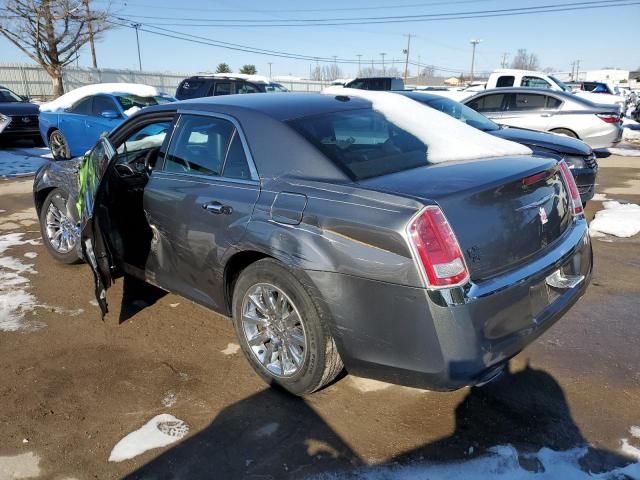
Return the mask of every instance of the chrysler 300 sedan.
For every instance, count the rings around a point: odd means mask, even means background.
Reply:
[[[107,310],[106,291],[119,276],[134,276],[231,317],[241,348],[254,370],[269,384],[277,384],[297,395],[308,394],[331,382],[343,368],[356,375],[423,388],[449,390],[494,379],[505,363],[559,319],[584,294],[591,274],[592,250],[577,188],[565,162],[533,156],[527,147],[482,133],[444,114],[392,93],[347,91],[336,96],[307,94],[226,96],[155,106],[136,114],[104,138],[78,162],[52,162],[37,173],[33,192],[45,239],[55,239],[62,221],[80,228],[79,241],[68,228],[69,247],[75,238],[94,274],[96,296],[104,314]],[[79,182],[72,192],[58,188],[75,167]]]

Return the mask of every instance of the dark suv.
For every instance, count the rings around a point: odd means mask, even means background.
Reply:
[[[39,108],[36,104],[31,103],[25,98],[13,92],[6,87],[0,86],[0,141],[24,139],[31,140],[40,143],[40,137],[38,117],[39,113]]]
[[[396,90],[405,90],[404,82],[401,78],[393,77],[369,77],[365,78],[357,78],[345,84],[345,88],[351,88],[365,90],[385,91]]]
[[[256,75],[230,74],[208,74],[204,75],[196,75],[183,80],[177,88],[175,97],[179,100],[183,100],[203,97],[235,94],[287,92],[288,90],[280,84],[271,81],[267,78]]]

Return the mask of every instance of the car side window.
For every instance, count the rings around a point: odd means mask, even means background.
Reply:
[[[500,76],[497,81],[496,86],[497,87],[511,87],[514,85],[515,77],[513,76]]]
[[[90,115],[92,111],[92,105],[94,97],[87,97],[82,100],[78,102],[69,109],[68,112],[80,115]]]
[[[237,93],[242,94],[254,93],[258,93],[260,92],[258,88],[254,85],[249,83],[244,82],[239,88]]]
[[[93,100],[92,113],[93,116],[100,116],[102,112],[109,111],[119,113],[112,99],[104,96],[99,95],[95,96]]]
[[[133,133],[116,148],[117,154],[129,154],[153,148],[159,148],[163,143],[171,127],[171,121],[161,121],[145,125],[138,129]]]
[[[223,177],[246,180],[251,180],[251,174],[246,156],[239,133],[236,129],[233,134],[224,164]]]
[[[523,76],[521,83],[522,88],[523,87],[548,88],[552,88],[551,87],[550,83],[543,79],[539,77],[533,76]]]
[[[531,94],[527,94],[515,93],[513,96],[512,104],[508,110],[517,111],[540,110],[545,108],[546,102],[546,95]]]
[[[228,95],[232,93],[232,86],[230,82],[217,82],[215,85],[215,90],[214,95],[218,96],[219,95]]]
[[[554,97],[548,96],[546,100],[546,108],[549,109],[557,109],[561,106],[562,102],[563,101],[559,99]]]
[[[503,94],[492,94],[483,96],[468,104],[469,107],[479,112],[493,112],[502,110],[502,105],[505,95]]]
[[[185,173],[212,176],[219,176],[235,129],[232,123],[223,119],[207,116],[183,115],[179,120],[177,128],[165,159],[164,170],[168,172]]]

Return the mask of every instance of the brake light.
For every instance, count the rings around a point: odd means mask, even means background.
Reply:
[[[566,186],[568,188],[571,199],[571,204],[572,208],[573,216],[577,216],[583,214],[583,208],[582,203],[577,186],[568,166],[563,160],[559,162],[561,172]]]
[[[467,281],[470,276],[459,244],[448,222],[440,208],[435,206],[429,206],[422,210],[410,223],[407,228],[409,241],[429,287],[443,287],[459,285]]]
[[[617,123],[620,121],[620,117],[618,114],[614,113],[600,113],[602,114],[597,114],[595,115],[606,123]]]

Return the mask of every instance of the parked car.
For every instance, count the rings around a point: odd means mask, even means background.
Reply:
[[[80,96],[71,105],[51,111],[46,111],[42,106],[39,117],[39,127],[41,136],[45,143],[50,149],[55,160],[68,159],[81,155],[93,146],[100,136],[111,131],[131,115],[141,109],[153,105],[174,102],[174,98],[159,92],[147,95],[139,95],[136,90],[128,91],[123,87],[123,91],[107,91]],[[156,89],[142,85],[152,91]]]
[[[235,94],[260,93],[279,93],[288,91],[284,86],[265,77],[258,75],[253,75],[226,73],[219,74],[203,74],[191,76],[180,83],[176,91],[176,99],[183,100],[212,96],[217,96]]]
[[[402,78],[394,77],[364,77],[360,78],[356,78],[348,82],[344,86],[347,88],[378,91],[400,90],[404,90],[405,88],[404,82]]]
[[[103,313],[107,311],[106,291],[116,278],[129,274],[186,297],[213,310],[231,316],[241,348],[253,368],[266,381],[303,396],[329,383],[344,368],[360,376],[431,389],[448,390],[488,381],[500,373],[508,360],[555,323],[585,293],[591,272],[591,244],[577,189],[566,163],[527,154],[528,148],[493,137],[410,100],[387,92],[363,92],[376,97],[375,104],[353,95],[239,95],[154,106],[134,116],[97,143],[79,165],[79,190],[68,192],[65,205],[54,200],[73,173],[73,162],[51,162],[36,172],[34,196],[46,244],[52,218],[78,207],[83,255],[94,272],[96,296]],[[143,135],[167,126],[171,128],[161,135]],[[434,129],[424,128],[426,118],[432,118]]]
[[[491,73],[486,84],[486,89],[512,87],[543,88],[561,92],[574,93],[575,95],[595,103],[619,106],[620,112],[624,113],[626,106],[626,101],[624,97],[619,95],[599,95],[595,92],[579,89],[575,91],[571,87],[554,76],[543,72],[514,69],[498,69]]]
[[[0,86],[0,141],[11,141],[21,139],[35,141],[39,143],[40,139],[38,127],[38,106],[29,102],[27,98],[19,95],[15,93],[6,87]]]
[[[620,142],[622,135],[622,125],[618,109],[609,105],[599,105],[569,93],[531,88],[498,88],[477,94],[463,101],[464,104],[500,124],[529,129],[552,132],[579,139],[588,144],[593,149],[610,147]]]
[[[442,96],[418,92],[398,92],[398,93],[458,119],[473,127],[495,136],[525,145],[532,149],[535,154],[541,156],[550,156],[559,160],[563,159],[568,165],[577,184],[583,205],[592,198],[595,192],[595,186],[598,167],[596,156],[591,147],[578,139],[527,129],[500,125],[463,104]]]

